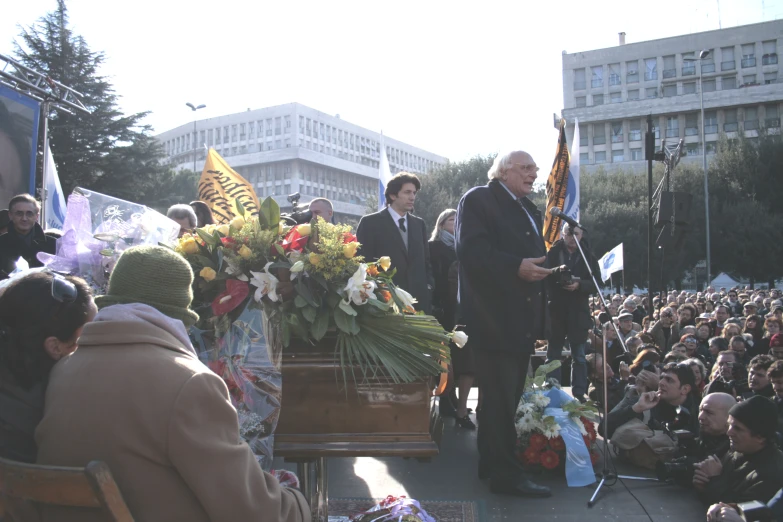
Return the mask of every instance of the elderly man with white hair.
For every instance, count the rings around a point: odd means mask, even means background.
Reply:
[[[533,483],[515,455],[516,435],[514,419],[535,341],[545,338],[546,290],[544,280],[552,271],[545,267],[546,250],[542,234],[543,226],[541,213],[526,197],[532,192],[539,168],[528,152],[514,151],[497,157],[488,173],[489,183],[469,190],[458,203],[456,222],[456,249],[459,262],[459,304],[473,348],[476,370],[484,403],[478,417],[479,478],[491,478],[490,490],[495,494],[519,496],[545,497],[551,495],[549,488]]]
[[[197,227],[198,225],[197,217],[192,207],[186,204],[175,204],[168,209],[167,213],[167,217],[178,223],[180,227],[179,237],[181,237],[186,233],[191,231]]]

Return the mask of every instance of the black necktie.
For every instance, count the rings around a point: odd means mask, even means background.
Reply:
[[[400,217],[398,221],[400,230],[403,232],[407,232],[407,230],[405,224],[405,219],[404,217]]]

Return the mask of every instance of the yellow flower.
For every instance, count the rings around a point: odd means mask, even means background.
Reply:
[[[195,239],[191,236],[185,238],[181,241],[180,245],[183,251],[187,254],[196,254],[200,251],[197,243]]]
[[[301,237],[302,236],[309,236],[311,233],[311,225],[306,223],[304,224],[298,225],[297,230]]]
[[[221,233],[222,235],[227,237],[229,234],[230,229],[229,225],[225,224],[224,224],[217,226],[217,231]]]
[[[252,255],[253,254],[252,250],[245,245],[242,245],[238,252],[239,256],[240,256],[244,259],[249,259]]]
[[[309,256],[309,261],[311,265],[316,266],[320,263],[320,257],[319,255],[314,253],[310,253]]]
[[[216,274],[215,270],[209,267],[205,267],[200,271],[199,275],[203,278],[208,282],[214,280],[217,274]]]
[[[281,234],[281,236],[284,232],[285,226],[283,220],[279,221],[278,234]]]
[[[351,242],[343,245],[343,255],[347,258],[352,258],[355,256],[358,249],[359,243],[355,242]]]
[[[388,271],[391,265],[391,262],[390,257],[386,256],[382,256],[378,261],[379,264],[384,271]]]
[[[203,227],[203,229],[209,234],[213,234],[216,228],[216,225],[214,224],[208,224]]]
[[[245,224],[245,219],[241,216],[236,216],[231,220],[230,224],[231,228],[232,228],[238,231],[242,229]]]

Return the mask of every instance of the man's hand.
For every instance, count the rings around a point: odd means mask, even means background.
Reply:
[[[744,522],[744,518],[737,512],[735,508],[730,505],[721,502],[721,503],[711,505],[707,512],[707,522]]]
[[[525,258],[520,265],[518,271],[518,276],[522,279],[529,282],[533,282],[542,280],[548,276],[553,270],[537,266],[543,264],[546,260],[546,256],[538,258]]]
[[[621,380],[628,381],[630,377],[631,373],[630,368],[626,362],[622,361],[619,366],[619,372]]]
[[[714,455],[712,455],[700,463],[694,465],[696,469],[701,471],[708,477],[716,477],[720,475],[722,471],[722,462]]]
[[[653,391],[643,393],[640,397],[639,400],[632,408],[635,413],[642,413],[651,409],[657,405],[660,399],[657,391]]]
[[[578,280],[567,285],[564,285],[562,288],[567,291],[575,291],[579,288],[580,284]]]

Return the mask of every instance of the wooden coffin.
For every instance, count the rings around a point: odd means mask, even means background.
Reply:
[[[394,456],[425,458],[437,455],[443,426],[432,396],[435,378],[424,378],[420,381],[406,384],[395,384],[390,380],[380,379],[370,384],[357,386],[349,373],[346,391],[341,369],[334,359],[335,338],[327,338],[316,347],[293,340],[282,356],[282,401],[279,419],[275,433],[275,455],[290,459],[308,459],[321,457]]]

